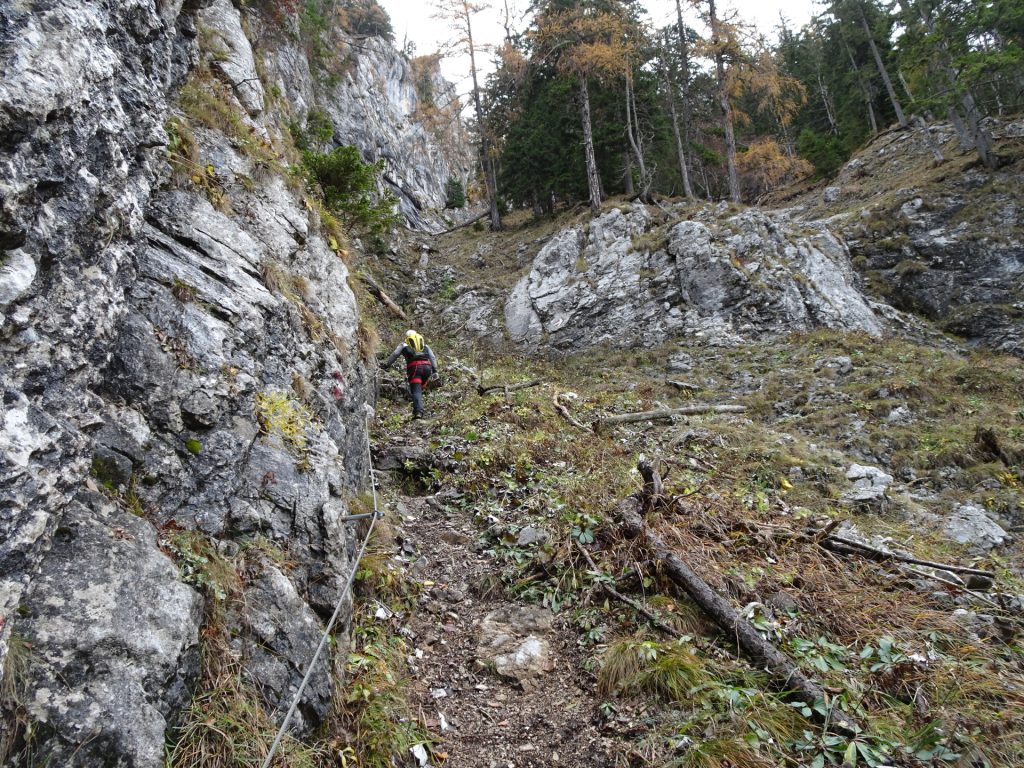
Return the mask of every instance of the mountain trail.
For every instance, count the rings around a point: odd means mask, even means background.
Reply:
[[[576,633],[562,617],[542,608],[515,601],[495,587],[497,566],[480,541],[473,513],[442,493],[425,497],[399,495],[392,509],[401,526],[400,547],[409,562],[409,576],[423,586],[416,607],[405,618],[400,632],[408,639],[412,679],[408,698],[432,732],[441,738],[433,747],[434,756],[446,756],[445,764],[455,767],[505,768],[554,765],[599,767],[612,765],[611,741],[598,731],[599,709],[593,679],[579,671],[583,660]]]

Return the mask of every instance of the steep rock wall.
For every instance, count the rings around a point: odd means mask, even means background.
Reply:
[[[454,86],[442,78],[435,61],[412,62],[383,38],[354,38],[333,30],[328,38],[335,63],[326,68],[312,64],[295,41],[280,38],[280,32],[253,21],[253,36],[258,40],[256,55],[265,69],[268,83],[280,93],[279,99],[299,122],[304,122],[313,108],[324,110],[333,124],[335,145],[355,145],[367,162],[385,161],[384,183],[398,197],[400,212],[411,228],[435,232],[447,227],[436,213],[445,207],[447,182],[452,177],[467,185],[475,159],[459,115],[459,104]]]
[[[340,89],[324,93],[297,43],[252,41],[261,17],[243,15],[227,0],[184,3],[180,0],[42,0],[6,5],[0,12],[0,367],[4,403],[0,423],[0,666],[31,648],[17,701],[3,701],[0,747],[10,764],[163,766],[167,728],[181,721],[200,674],[200,628],[214,607],[226,622],[226,646],[268,713],[287,707],[350,569],[356,531],[342,519],[367,474],[366,416],[372,385],[361,360],[357,309],[346,266],[322,232],[315,205],[289,177],[284,93],[297,94],[347,115]],[[296,730],[309,733],[330,710],[332,661],[322,660],[298,711]],[[405,185],[427,205],[447,178],[422,169]],[[242,579],[229,587],[211,582],[211,560],[237,566]],[[347,615],[343,613],[338,649],[344,653]]]

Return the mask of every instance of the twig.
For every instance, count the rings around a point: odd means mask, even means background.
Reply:
[[[643,605],[621,593],[611,585],[603,581],[598,581],[600,587],[612,597],[629,606],[642,615],[658,629],[667,634],[678,639],[684,636],[679,631],[664,622]],[[601,575],[605,575],[598,567],[587,550],[576,540],[575,545],[583,555],[592,571]]]
[[[994,580],[996,575],[992,572],[963,566],[945,564],[916,558],[887,551],[850,539],[825,533],[825,537],[816,540],[825,547],[834,549],[836,545],[854,550],[863,556],[878,560],[895,560],[906,563],[944,570],[954,573],[961,573],[974,575]]]
[[[937,574],[925,572],[905,565],[903,569],[907,572],[920,577],[934,580],[954,588],[970,595],[978,600],[1002,611],[1002,607],[995,601],[983,594],[967,588],[963,583],[957,583],[941,577]]]
[[[561,394],[556,389],[552,399],[553,405],[556,411],[573,426],[581,430],[589,432],[589,429],[582,423],[573,417],[567,406],[560,401]]]

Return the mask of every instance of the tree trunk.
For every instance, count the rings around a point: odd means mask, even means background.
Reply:
[[[635,194],[635,189],[633,179],[632,150],[627,144],[624,155],[625,159],[623,174],[625,193],[627,197],[632,198]]]
[[[676,0],[678,45],[682,71],[681,81],[679,84],[682,102],[681,107],[681,114],[682,130],[680,131],[680,122],[677,118],[675,102],[675,82],[669,82],[670,107],[672,114],[673,131],[676,144],[685,196],[690,200],[695,197],[690,180],[687,159],[684,149],[689,143],[689,63],[685,29],[682,19],[680,0]],[[666,67],[666,73],[670,80],[676,80],[671,75],[672,67]]]
[[[844,38],[843,43],[852,67],[857,76],[857,81],[865,101],[872,135],[878,134],[878,126],[873,107],[873,98],[864,81],[861,71],[854,58],[851,49]]]
[[[594,215],[600,212],[602,200],[600,182],[594,149],[589,94],[587,78],[584,74],[579,75],[580,83],[580,108],[582,125],[584,137],[584,143],[590,206]]]
[[[994,169],[999,163],[992,153],[992,140],[990,134],[981,126],[981,117],[971,90],[965,90],[960,99],[966,118],[966,124],[960,120],[955,107],[950,107],[951,115],[956,114],[956,118],[953,122],[961,139],[961,143],[976,150],[985,167]],[[951,90],[955,92],[957,88],[957,75],[950,61],[946,41],[939,39],[937,43],[939,61],[938,66],[942,69]],[[935,24],[929,12],[921,5],[920,0],[914,0],[917,13],[928,34],[934,37],[936,33]],[[908,17],[912,15],[906,0],[901,0],[901,5]]]
[[[831,97],[819,71],[817,74],[817,82],[819,91],[830,127],[830,132],[834,135],[838,135],[839,132],[835,116],[834,105],[832,104]]]
[[[634,133],[635,105],[633,98],[632,77],[627,66],[626,79],[626,111],[627,133],[628,139],[637,159],[640,171],[640,199],[646,203],[649,198],[649,181],[642,150],[638,144],[636,134],[639,130],[638,124]]]
[[[474,107],[478,130],[480,134],[480,153],[481,170],[484,176],[489,206],[490,227],[492,231],[498,231],[503,228],[497,203],[497,190],[494,163],[490,150],[490,143],[486,133],[478,83],[477,70],[475,63],[475,54],[471,23],[471,14],[468,2],[462,1],[463,10],[466,27],[472,78]]]
[[[730,200],[737,203],[741,201],[740,187],[736,162],[736,146],[731,107],[726,79],[724,58],[721,48],[720,23],[717,17],[714,0],[708,0],[709,6],[709,16],[712,35],[717,82],[716,97],[721,111],[725,136],[727,165]]]
[[[908,124],[900,103],[897,97],[891,80],[882,60],[880,53],[875,42],[862,7],[858,4],[858,9],[863,29],[865,33],[877,67],[897,117],[898,122],[901,128],[906,128]]]
[[[943,163],[945,159],[940,148],[931,134],[928,126],[923,117],[919,115],[915,115],[915,121],[922,132],[926,143],[933,155],[933,158],[937,164]]]

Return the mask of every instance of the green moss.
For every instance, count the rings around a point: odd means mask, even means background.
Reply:
[[[279,439],[285,448],[301,457],[305,452],[308,442],[308,437],[314,422],[311,412],[290,394],[282,391],[269,391],[255,394],[256,417],[264,436]]]
[[[201,453],[202,449],[202,445],[200,441],[194,438],[186,440],[184,444],[186,449],[193,455],[197,455]]]

